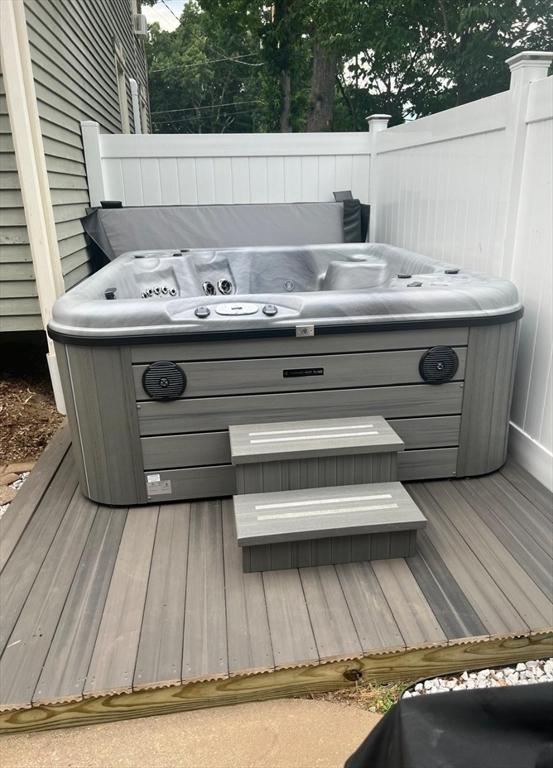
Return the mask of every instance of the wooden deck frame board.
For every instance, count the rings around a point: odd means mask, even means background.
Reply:
[[[204,708],[326,692],[353,685],[351,679],[375,682],[412,681],[421,677],[454,673],[462,670],[510,664],[553,655],[553,631],[537,635],[512,638],[494,638],[480,642],[464,644],[450,644],[434,648],[412,649],[381,655],[368,655],[354,661],[340,661],[214,681],[207,681],[143,691],[90,698],[68,704],[53,705],[43,704],[34,708],[0,713],[0,733],[9,734],[103,723],[126,719],[165,714]]]

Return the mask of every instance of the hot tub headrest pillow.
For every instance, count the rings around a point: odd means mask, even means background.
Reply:
[[[137,250],[181,248],[240,247],[278,245],[300,245],[345,242],[361,242],[365,240],[368,221],[368,206],[361,205],[357,199],[338,202],[169,206],[105,208],[95,210],[80,221],[99,253],[99,265],[126,252]]]

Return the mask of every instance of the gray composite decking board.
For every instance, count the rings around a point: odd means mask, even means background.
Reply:
[[[317,418],[323,412],[329,417],[347,417],[367,413],[377,413],[387,418],[417,417],[460,414],[463,390],[461,382],[451,382],[438,386],[419,384],[383,387],[326,390],[270,394],[184,399],[167,402],[150,401],[141,403],[138,415],[141,436],[223,430],[230,424],[245,424],[257,421],[291,421],[297,418]]]
[[[0,576],[0,611],[2,618],[0,625],[0,653],[2,653],[26,600],[28,594],[33,584],[77,486],[77,479],[74,472],[74,463],[69,451],[65,456],[49,487],[42,498],[39,514],[35,513],[29,522],[22,537]]]
[[[500,469],[500,473],[523,495],[538,509],[550,519],[553,519],[553,494],[535,480],[524,468],[517,464],[512,460],[508,460],[506,464]]]
[[[236,465],[323,456],[354,455],[369,453],[396,452],[404,449],[404,443],[385,419],[378,415],[369,415],[362,417],[354,417],[338,419],[299,420],[288,422],[261,423],[229,426],[232,464]]]
[[[137,507],[128,509],[127,516],[109,589],[84,689],[84,694],[131,691],[135,666],[158,515],[158,507]]]
[[[238,495],[233,498],[238,541],[241,546],[324,538],[370,533],[417,529],[425,526],[424,515],[400,483],[394,482],[304,489],[300,490]]]
[[[420,348],[442,345],[455,346],[466,345],[468,340],[468,328],[449,328],[445,329],[422,329],[406,331],[392,331],[317,336],[298,338],[268,338],[233,341],[233,340],[190,343],[139,345],[131,346],[132,363],[148,363],[160,360],[206,360],[252,358],[256,357],[263,358],[274,356],[298,356],[320,354]]]
[[[0,660],[0,677],[4,694],[11,704],[21,707],[28,706],[31,702],[36,685],[74,576],[94,518],[96,507],[91,508],[89,502],[76,490],[50,548],[26,600],[25,605],[12,632],[5,650]]]
[[[396,559],[383,561],[373,561],[372,567],[404,639],[407,647],[417,647],[444,643],[447,638],[416,580],[404,559]]]
[[[544,594],[549,595],[553,593],[553,560],[551,556],[546,550],[541,548],[519,523],[515,516],[510,515],[504,503],[500,513],[495,508],[496,500],[482,484],[475,484],[474,489],[464,481],[456,486],[460,492],[478,515],[527,573]],[[551,535],[553,531],[549,530],[549,547],[551,552]],[[544,541],[547,547],[547,537]]]
[[[441,627],[449,640],[460,639],[470,637],[489,637],[487,630],[459,585],[453,577],[444,561],[424,531],[420,531],[417,537],[417,554],[409,558],[407,562]]]
[[[179,683],[181,679],[183,634],[189,538],[190,504],[167,504],[160,508],[155,538],[134,676],[133,689],[155,683]]]
[[[228,674],[228,658],[226,632],[225,586],[224,581],[222,515],[220,501],[193,502],[191,508],[184,630],[182,666],[182,681],[214,679]]]
[[[249,394],[268,392],[294,392],[303,390],[347,388],[362,386],[379,386],[420,383],[422,379],[419,370],[420,359],[427,349],[324,355],[305,357],[285,357],[197,362],[175,361],[186,373],[186,388],[181,396],[185,399],[198,397]],[[134,391],[138,401],[148,401],[149,397],[143,387],[142,380],[148,365],[133,365]],[[459,360],[459,366],[454,380],[463,380],[464,374],[466,347],[456,347],[455,351]],[[295,371],[299,369],[318,369],[324,373],[317,375],[284,375],[284,371]]]
[[[127,510],[99,506],[76,573],[68,595],[33,696],[33,701],[56,702],[81,699],[113,571],[118,554],[119,546],[127,515]]]
[[[424,511],[428,521],[425,533],[447,565],[453,577],[469,600],[478,616],[490,635],[525,633],[530,628],[504,593],[492,578],[468,544],[444,513],[443,509],[428,489],[429,484],[412,484],[409,488],[410,493]]]
[[[221,431],[181,434],[141,438],[141,443],[145,469],[150,470],[221,464],[228,464],[231,460],[228,430]],[[422,449],[457,446],[459,437],[460,415],[401,419],[390,419],[389,423],[405,442],[405,448]]]
[[[266,671],[274,669],[274,660],[262,577],[260,573],[243,574],[242,569],[242,552],[236,541],[233,509],[231,499],[222,500],[224,574],[225,580],[227,638],[229,674],[236,674]]]
[[[335,567],[363,652],[368,653],[386,650],[396,650],[405,648],[405,642],[378,580],[370,563],[365,562],[336,565]]]
[[[441,505],[444,513],[470,545],[492,577],[514,605],[520,615],[532,628],[547,628],[553,625],[552,605],[550,600],[539,588],[532,579],[486,525],[482,525],[478,515],[455,486],[449,488],[442,482],[437,482],[430,485],[430,492]]]
[[[485,484],[480,483],[478,487],[485,487],[488,493],[494,497],[494,508],[499,502],[501,510],[505,512],[506,520],[517,522],[517,528],[522,530],[551,557],[553,557],[553,521],[549,520],[542,512],[535,507],[503,476],[499,473],[494,473]]]
[[[332,659],[353,658],[362,655],[362,648],[346,601],[335,569],[332,565],[319,567],[300,569],[300,577],[320,661],[327,661]]]
[[[298,569],[291,570],[269,571],[262,574],[275,664],[276,669],[303,665],[318,662],[319,657]]]
[[[0,571],[2,570],[21,537],[28,523],[41,501],[51,482],[53,474],[57,469],[70,446],[70,437],[68,427],[63,425],[54,436],[41,455],[28,478],[11,503],[9,508],[0,519]]]

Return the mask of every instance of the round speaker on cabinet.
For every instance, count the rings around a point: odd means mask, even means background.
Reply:
[[[144,389],[151,398],[157,400],[171,400],[179,398],[186,388],[186,376],[183,370],[179,366],[172,362],[168,361],[158,361],[148,366],[144,372],[142,380]]]
[[[419,371],[421,376],[424,381],[430,384],[441,384],[452,380],[457,371],[459,363],[458,357],[456,353],[451,347],[443,346],[437,346],[430,349],[421,357],[419,365]]]

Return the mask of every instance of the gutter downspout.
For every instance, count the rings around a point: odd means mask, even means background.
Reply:
[[[10,123],[34,271],[42,322],[45,329],[51,317],[53,305],[57,297],[64,293],[64,284],[47,172],[32,69],[31,55],[26,26],[25,10],[22,0],[1,0],[0,5],[0,55]],[[48,349],[47,360],[57,408],[60,413],[65,413],[65,407],[53,342],[47,337]]]
[[[129,78],[133,114],[134,132],[136,134],[142,134],[141,121],[139,98],[139,93],[138,84],[136,80],[132,78]]]

